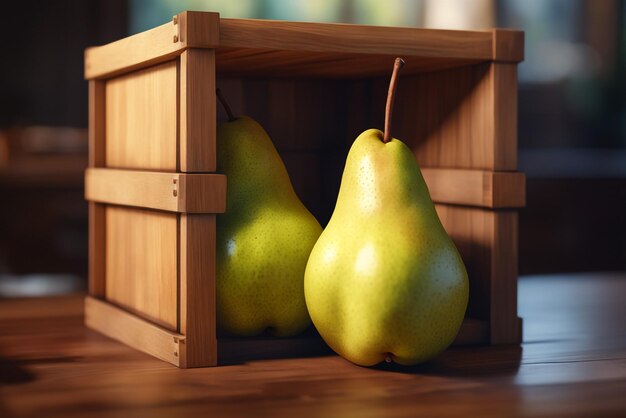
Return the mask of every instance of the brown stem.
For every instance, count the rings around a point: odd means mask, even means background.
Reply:
[[[401,58],[396,58],[394,64],[393,70],[390,82],[389,87],[386,105],[385,116],[385,123],[383,139],[383,143],[388,143],[392,138],[391,133],[391,129],[392,115],[395,96],[396,90],[397,85],[398,75],[400,71],[405,64],[405,61]]]
[[[223,95],[220,89],[218,89],[220,88],[216,89],[216,94],[218,99],[224,108],[227,114],[229,122],[236,120],[235,116],[233,114],[231,109]]]

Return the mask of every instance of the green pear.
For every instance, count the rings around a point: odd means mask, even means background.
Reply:
[[[305,298],[313,323],[327,344],[341,356],[359,365],[370,366],[385,360],[405,365],[417,364],[435,356],[451,344],[460,328],[468,302],[469,285],[466,271],[458,251],[441,224],[418,165],[411,150],[398,139],[385,139],[382,131],[371,129],[360,134],[349,151],[334,212],[310,255],[305,274]],[[389,102],[394,103],[391,87],[387,116],[390,120]]]
[[[254,120],[245,116],[234,118],[231,113],[230,120],[219,125],[217,131],[217,153],[218,171],[227,175],[228,180],[226,213],[217,216],[217,319],[218,329],[229,334],[241,336],[253,336],[268,330],[276,336],[290,336],[301,332],[311,324],[305,303],[303,285],[305,267],[311,250],[322,230],[318,222],[297,197],[283,162],[265,130]]]

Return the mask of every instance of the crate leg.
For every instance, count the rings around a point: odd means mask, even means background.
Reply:
[[[517,313],[518,241],[518,216],[516,211],[497,211],[493,217],[493,235],[491,261],[490,318],[491,344],[514,344],[520,342],[520,323]]]
[[[179,226],[179,332],[185,336],[185,340],[180,343],[180,368],[192,367],[213,366],[217,364],[216,318],[216,287],[215,283],[216,245],[216,216],[212,214],[180,214]]]

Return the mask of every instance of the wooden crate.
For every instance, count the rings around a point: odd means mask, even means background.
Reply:
[[[90,166],[86,174],[86,194],[90,209],[90,295],[86,300],[86,324],[92,328],[178,366],[189,367],[216,365],[238,352],[246,359],[263,355],[300,355],[323,349],[323,343],[315,335],[288,339],[225,339],[215,335],[215,218],[225,210],[226,177],[216,172],[216,84],[220,86],[236,111],[254,117],[268,130],[286,164],[298,194],[324,226],[333,209],[348,148],[359,133],[370,127],[382,127],[386,90],[393,59],[401,55],[407,62],[400,81],[396,105],[394,136],[411,146],[421,166],[444,226],[457,245],[469,271],[471,294],[467,317],[455,343],[460,344],[519,343],[520,331],[516,300],[517,258],[517,210],[525,201],[525,177],[517,170],[517,63],[523,59],[523,33],[509,30],[456,31],[225,19],[215,13],[183,12],[166,24],[107,45],[86,50],[85,75],[90,85]]]

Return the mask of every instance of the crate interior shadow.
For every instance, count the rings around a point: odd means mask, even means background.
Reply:
[[[388,372],[465,378],[486,377],[496,377],[515,376],[521,364],[523,349],[516,345],[502,345],[498,346],[452,347],[429,362],[413,366],[404,366],[392,363],[390,364],[382,363],[374,367],[375,369]]]
[[[360,79],[263,78],[237,77],[218,74],[217,85],[222,90],[235,114],[251,116],[265,128],[280,153],[289,173],[296,192],[305,205],[317,218],[324,227],[328,223],[335,204],[348,150],[358,135],[369,128],[383,129],[389,76]],[[459,125],[458,119],[467,118],[472,107],[470,103],[478,85],[486,80],[490,64],[484,63],[442,71],[404,75],[400,78],[394,114],[393,136],[402,140],[414,150],[417,160],[425,166],[426,159],[437,159],[439,154],[454,153],[453,149],[440,149],[438,143],[446,137],[445,146],[453,148],[456,141],[468,145],[476,127],[468,126],[466,131],[452,128]],[[218,120],[225,120],[224,111],[218,105]],[[390,59],[390,71],[394,60]]]

